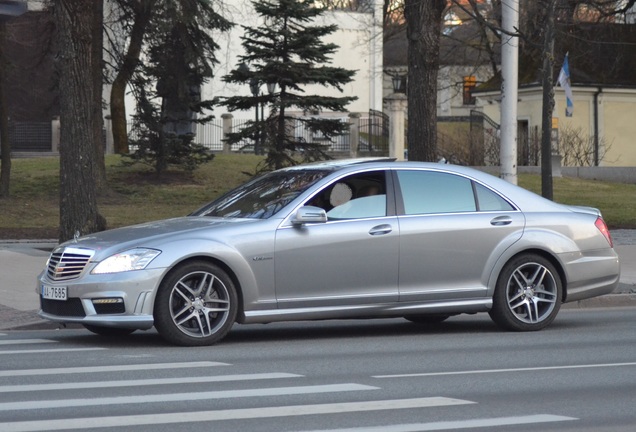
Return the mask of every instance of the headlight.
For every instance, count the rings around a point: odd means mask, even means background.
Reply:
[[[113,255],[107,258],[97,265],[92,272],[94,274],[99,274],[116,273],[143,269],[157,256],[162,252],[158,250],[140,248],[136,248]]]

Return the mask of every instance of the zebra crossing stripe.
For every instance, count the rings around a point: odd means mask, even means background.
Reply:
[[[58,349],[42,349],[22,350],[18,350],[0,351],[0,355],[13,355],[20,354],[18,355],[33,354],[42,354],[57,353],[80,352],[90,351],[107,350],[105,348],[94,347],[96,348],[80,348],[68,349],[64,348]]]
[[[535,424],[567,421],[578,420],[577,418],[545,414],[497,418],[475,419],[456,421],[449,421],[414,424],[392,425],[373,427],[368,427],[304,431],[305,432],[422,432],[454,430],[506,426],[513,426]]]
[[[216,421],[315,415],[404,409],[423,408],[470,404],[475,402],[464,400],[441,397],[428,397],[422,398],[322,404],[222,410],[194,412],[183,412],[159,414],[116,416],[69,419],[61,419],[0,423],[0,430],[4,432],[27,432],[86,429],[87,425],[94,425],[99,428],[119,427],[120,428],[145,425],[153,425],[177,423],[181,424],[188,423]]]
[[[40,344],[53,343],[57,343],[57,341],[46,339],[10,339],[6,340],[0,340],[0,345],[11,345],[32,344]]]
[[[124,405],[135,404],[209,400],[233,398],[294,395],[369,390],[376,390],[380,388],[352,383],[343,384],[303,386],[270,388],[197,392],[124,396],[90,398],[74,399],[46,400],[11,402],[0,403],[0,411],[35,410],[59,408],[69,408],[114,405]]]
[[[53,368],[39,369],[11,370],[0,371],[0,377],[28,376],[43,375],[50,375],[71,374],[121,372],[134,371],[160,370],[165,369],[181,369],[209,367],[224,366],[230,366],[230,364],[210,361],[199,361],[197,362],[156,363],[123,365],[84,367]]]
[[[261,373],[259,374],[243,374],[211,376],[203,376],[170,378],[125,380],[90,382],[57,383],[53,384],[13,385],[0,386],[0,393],[19,392],[46,391],[62,390],[85,389],[110,388],[133,387],[161,385],[215,383],[224,382],[262,380],[294,378],[300,378],[304,376],[300,375],[287,373]]]

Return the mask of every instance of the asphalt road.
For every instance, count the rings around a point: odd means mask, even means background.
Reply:
[[[235,327],[220,345],[203,348],[180,348],[166,345],[154,331],[136,333],[125,339],[107,340],[83,330],[45,330],[13,331],[0,335],[0,431],[70,430],[121,431],[311,431],[422,431],[429,430],[540,431],[633,431],[636,424],[635,396],[636,392],[636,309],[630,308],[563,310],[549,329],[534,333],[510,333],[499,331],[485,314],[454,317],[437,326],[422,327],[401,320],[337,321]]]

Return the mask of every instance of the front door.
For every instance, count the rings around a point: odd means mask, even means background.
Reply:
[[[358,174],[341,179],[326,187],[306,203],[326,209],[329,220],[325,223],[319,223],[281,227],[276,233],[275,260],[275,279],[277,300],[280,308],[349,306],[383,302],[395,302],[398,298],[398,273],[399,229],[393,201],[387,202],[387,188],[384,171]]]

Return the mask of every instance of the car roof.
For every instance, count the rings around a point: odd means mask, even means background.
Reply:
[[[384,163],[396,161],[396,158],[386,157],[366,157],[360,158],[337,159],[321,161],[299,165],[291,167],[285,168],[285,170],[321,169],[326,170],[331,170],[335,171],[350,166],[369,163]]]

